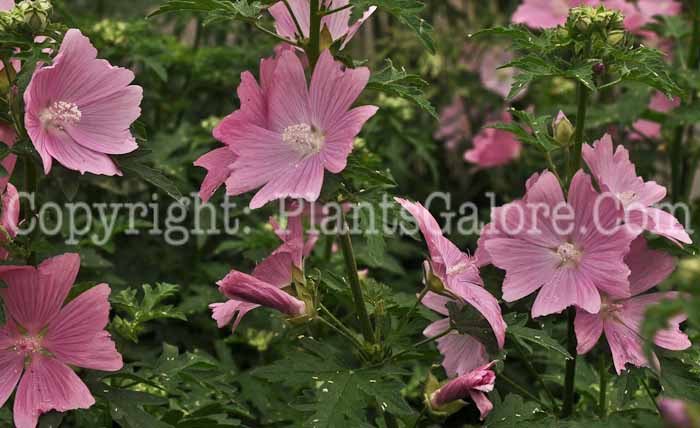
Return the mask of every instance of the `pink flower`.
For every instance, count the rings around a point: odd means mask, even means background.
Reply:
[[[640,119],[633,124],[633,130],[634,132],[629,135],[630,140],[642,140],[644,137],[653,139],[657,139],[661,137],[661,124],[656,122],[643,119]],[[652,98],[648,107],[650,110],[662,113],[667,113],[680,106],[681,102],[680,98],[676,97],[670,99],[661,92],[656,92]]]
[[[0,193],[4,192],[4,191],[15,168],[17,157],[15,154],[10,153],[0,162],[7,172],[7,176],[0,178]],[[16,137],[14,129],[8,125],[0,124],[0,142],[10,147],[14,146],[16,141]]]
[[[508,302],[519,300],[540,289],[532,309],[533,318],[561,312],[568,307],[575,306],[591,313],[598,313],[601,306],[601,292],[620,298],[630,297],[628,277],[629,271],[623,260],[635,235],[619,224],[623,218],[623,208],[611,198],[599,195],[592,187],[590,176],[580,171],[574,176],[569,190],[567,203],[557,178],[548,170],[540,175],[536,174],[529,180],[526,198],[496,209],[492,214],[493,226],[499,233],[483,242],[494,265],[506,271],[503,287],[503,299]]]
[[[516,10],[511,19],[512,23],[524,24],[532,28],[550,28],[565,24],[569,13],[569,9],[582,5],[596,5],[600,2],[597,0],[525,0]]]
[[[314,201],[318,198],[323,182],[324,169],[337,174],[344,169],[355,138],[367,120],[377,112],[377,106],[363,106],[348,110],[367,84],[369,73],[368,68],[346,69],[326,50],[322,53],[313,75],[309,90],[301,62],[295,54],[285,50],[276,60],[269,59],[261,61],[261,87],[250,73],[244,73],[238,90],[242,103],[241,109],[226,117],[214,131],[214,136],[225,144],[232,155],[219,148],[220,161],[211,153],[198,160],[198,164],[208,167],[210,172],[201,192],[204,196],[210,195],[221,183],[229,169],[226,181],[228,195],[238,195],[261,187],[250,203],[251,208],[258,208],[273,200],[288,197]]]
[[[467,162],[471,162],[483,168],[492,168],[505,165],[512,161],[518,157],[522,148],[521,142],[517,140],[513,134],[509,132],[492,128],[484,127],[473,139],[474,147],[464,153],[464,157]],[[507,123],[512,121],[512,116],[505,111],[502,115],[502,121]]]
[[[448,317],[449,312],[446,306],[449,302],[454,302],[461,306],[468,304],[480,312],[489,323],[496,337],[499,348],[504,347],[506,326],[498,302],[484,287],[478,271],[472,259],[460,250],[450,241],[444,237],[437,222],[430,213],[420,203],[413,203],[403,199],[396,198],[397,202],[403,206],[416,220],[427,244],[431,260],[426,262],[429,271],[439,279],[446,290],[447,297],[430,292],[424,298],[422,302],[431,309]],[[484,346],[471,336],[453,332],[438,340],[438,348],[445,358],[443,364],[448,374],[452,376],[463,374],[485,362],[486,354]],[[430,338],[446,331],[450,328],[450,320],[446,318],[433,323],[424,330],[423,334]]]
[[[643,30],[644,26],[654,21],[654,16],[660,15],[663,16],[671,16],[678,15],[682,9],[682,4],[674,0],[639,0],[636,4],[623,0],[606,0],[603,5],[609,9],[619,10],[624,16],[624,26],[626,30],[644,36],[650,32]]]
[[[584,145],[582,155],[584,159],[602,190],[615,196],[625,208],[626,214],[626,219],[631,225],[668,238],[676,242],[690,244],[692,241],[682,225],[670,214],[660,209],[651,207],[665,198],[667,189],[653,181],[645,182],[642,178],[637,176],[635,165],[630,161],[628,151],[621,145],[614,151],[611,137],[607,134],[600,140],[595,142],[593,146]]]
[[[675,260],[669,255],[662,252],[649,250],[644,237],[639,237],[632,243],[630,252],[625,259],[630,269],[631,298],[617,298],[604,295],[601,309],[598,314],[591,314],[578,310],[576,315],[575,326],[578,344],[577,354],[584,354],[591,351],[604,331],[611,350],[618,375],[624,370],[627,362],[639,367],[650,367],[643,349],[643,340],[640,334],[642,325],[647,308],[664,300],[678,298],[677,292],[642,294],[660,283],[672,273],[675,267]],[[657,346],[672,350],[684,350],[692,346],[688,338],[678,327],[687,317],[682,315],[671,319],[669,328],[657,334],[654,341]],[[659,367],[658,361],[654,355],[653,367]]]
[[[14,8],[15,4],[14,0],[0,0],[0,11],[8,11]]]
[[[7,184],[6,189],[1,198],[2,212],[0,216],[0,226],[4,229],[0,234],[0,260],[7,260],[9,253],[5,248],[1,248],[2,244],[6,243],[7,237],[14,238],[18,234],[19,230],[20,204],[20,199],[16,188],[11,184]]]
[[[288,225],[286,230],[281,229],[275,220],[270,220],[277,236],[283,241],[282,245],[254,269],[252,276],[233,270],[223,279],[217,283],[222,293],[231,299],[224,303],[215,303],[210,305],[213,319],[217,321],[218,328],[222,328],[231,323],[234,317],[233,328],[234,332],[245,315],[252,310],[260,306],[270,307],[289,315],[299,315],[305,312],[305,303],[281,290],[291,284],[294,270],[303,270],[303,258],[310,254],[316,241],[316,235],[304,241],[303,214],[288,218]]]
[[[498,68],[510,62],[514,59],[514,54],[502,46],[490,49],[484,53],[480,64],[479,71],[482,84],[485,88],[505,98],[507,97],[514,82],[515,74],[515,69],[511,67],[505,68]]]
[[[134,78],[133,72],[127,69],[114,67],[104,60],[96,59],[97,52],[90,42],[79,30],[71,29],[66,34],[60,49],[52,65],[37,69],[24,95],[26,107],[25,121],[28,133],[43,162],[45,173],[50,173],[53,158],[69,169],[106,175],[122,175],[109,155],[130,153],[138,148],[137,144],[129,129],[131,124],[140,116],[140,104],[142,97],[142,87],[130,85]]]
[[[471,126],[460,95],[455,95],[451,104],[443,108],[440,114],[439,127],[434,134],[434,139],[445,141],[448,149],[452,150],[458,147],[459,143],[469,135],[471,131]]]
[[[0,266],[0,278],[9,286],[0,292],[6,308],[7,322],[0,330],[0,407],[5,403],[18,383],[14,404],[14,420],[17,428],[36,428],[39,415],[54,410],[63,412],[74,409],[87,409],[96,402],[87,387],[71,368],[72,366],[103,371],[117,371],[123,367],[122,358],[105,328],[108,323],[110,307],[108,299],[110,288],[105,284],[97,285],[63,306],[78,273],[80,261],[78,254],[65,254],[44,261],[36,268],[29,266]]]
[[[455,401],[460,400],[469,396],[476,404],[480,412],[481,420],[484,420],[494,407],[485,394],[494,390],[496,375],[490,368],[496,363],[492,362],[453,379],[432,394],[430,398],[431,406],[438,409]]]
[[[694,428],[693,422],[690,417],[688,410],[688,405],[685,401],[676,399],[666,398],[659,398],[657,402],[662,415],[668,424],[667,428]]]
[[[309,38],[310,18],[310,5],[309,0],[289,0],[289,4],[303,33],[300,38],[299,31],[289,10],[281,0],[268,9],[275,20],[275,27],[279,35],[293,41]],[[344,49],[349,42],[355,35],[361,26],[376,10],[377,6],[371,6],[356,23],[350,26],[349,22],[353,8],[348,8],[324,17],[321,20],[322,29],[326,28],[330,34],[333,42],[343,40],[340,49]],[[349,0],[325,0],[324,4],[329,11],[349,5]]]

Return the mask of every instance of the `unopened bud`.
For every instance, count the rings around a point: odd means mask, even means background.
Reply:
[[[24,0],[17,5],[17,9],[22,17],[22,21],[31,29],[33,33],[41,33],[46,29],[52,9],[51,3],[47,0],[36,0],[32,1],[28,0]]]
[[[625,37],[625,31],[623,30],[613,30],[608,33],[608,37],[607,38],[608,42],[612,45],[616,45],[623,41]]]
[[[595,75],[601,75],[605,73],[606,71],[606,67],[604,63],[597,63],[593,65],[592,70]]]
[[[567,146],[570,142],[576,130],[564,113],[561,110],[554,121],[552,125],[553,131],[553,136],[556,142],[563,146]]]
[[[447,290],[442,280],[433,273],[432,267],[427,260],[424,263],[424,278],[426,287],[431,291],[438,294],[443,295],[447,292]]]

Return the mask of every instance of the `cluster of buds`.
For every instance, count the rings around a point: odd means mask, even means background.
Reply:
[[[4,12],[0,12],[0,32],[15,32],[27,29],[34,34],[43,33],[48,25],[50,16],[52,11],[52,6],[50,0],[22,0],[11,10]]]
[[[587,39],[594,36],[600,36],[608,43],[615,45],[624,40],[625,33],[624,28],[624,17],[619,11],[606,9],[605,7],[580,6],[572,9],[569,14],[566,25],[569,35],[575,39]]]

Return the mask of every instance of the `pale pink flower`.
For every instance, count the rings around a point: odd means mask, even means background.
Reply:
[[[443,236],[441,229],[432,215],[420,203],[413,203],[403,199],[395,199],[401,205],[414,217],[425,239],[430,255],[430,261],[426,261],[429,271],[442,282],[450,297],[441,296],[430,291],[421,302],[431,309],[445,316],[450,316],[446,305],[450,302],[454,302],[461,306],[467,304],[479,311],[491,326],[500,349],[504,346],[506,325],[498,301],[485,289],[477,267],[469,256],[457,248],[453,243]],[[486,351],[482,344],[469,335],[453,332],[438,340],[438,348],[444,356],[443,365],[449,376],[461,375],[484,363],[486,359]],[[432,337],[450,329],[449,317],[430,324],[423,332],[427,337]]]
[[[8,11],[14,8],[15,4],[14,0],[0,0],[0,11]]]
[[[632,2],[623,0],[605,0],[603,4],[606,8],[611,9],[618,10],[624,15],[624,26],[626,30],[644,36],[650,33],[642,28],[646,25],[655,21],[653,17],[659,15],[664,16],[671,16],[678,15],[682,9],[682,4],[674,0],[639,0],[636,4]]]
[[[667,423],[667,428],[697,428],[697,425],[694,425],[690,417],[688,410],[688,403],[682,400],[669,398],[660,398],[656,401],[663,417]]]
[[[310,254],[317,238],[314,234],[304,239],[303,214],[289,218],[287,228],[283,230],[272,217],[270,221],[276,234],[283,242],[281,246],[259,264],[255,268],[251,276],[235,270],[231,271],[225,278],[218,282],[222,294],[230,298],[227,302],[211,304],[212,316],[220,329],[233,322],[233,331],[235,331],[245,315],[252,310],[260,306],[270,307],[290,315],[299,315],[305,311],[305,306],[303,302],[281,290],[292,283],[294,269],[303,270],[303,258]]]
[[[678,298],[678,293],[666,292],[643,294],[666,279],[675,269],[675,259],[664,252],[649,250],[644,237],[639,236],[632,244],[630,252],[625,259],[630,271],[631,298],[619,298],[604,296],[601,311],[597,314],[591,314],[578,310],[576,315],[575,326],[578,345],[577,350],[578,354],[585,354],[591,350],[604,332],[612,353],[615,367],[619,375],[624,370],[627,363],[640,367],[650,367],[643,348],[644,340],[639,333],[648,307],[665,300]],[[680,324],[688,318],[682,314],[669,321],[669,328],[658,333],[654,339],[656,346],[671,350],[685,350],[691,346],[689,339],[680,329]],[[653,356],[652,366],[658,368],[659,364],[657,358]]]
[[[0,266],[0,278],[9,286],[0,291],[6,309],[7,323],[0,330],[0,407],[5,403],[18,384],[14,405],[14,421],[17,428],[35,428],[41,414],[54,410],[59,412],[90,407],[96,402],[87,387],[70,367],[79,367],[103,371],[117,371],[123,367],[122,358],[105,328],[108,324],[110,308],[109,300],[110,288],[105,284],[97,285],[63,306],[79,270],[80,260],[78,254],[66,254],[43,261],[37,268],[29,266]]]
[[[524,0],[516,10],[511,19],[512,23],[524,24],[532,28],[550,28],[565,24],[569,13],[569,9],[582,5],[595,5],[599,4],[599,0]]]
[[[473,139],[473,148],[465,152],[464,159],[467,161],[475,164],[482,168],[492,168],[505,165],[518,158],[522,149],[522,143],[516,139],[513,133],[502,130],[485,127]],[[507,123],[511,122],[512,118],[509,113],[505,112],[501,116],[501,121]],[[494,122],[488,122],[487,125]]]
[[[458,400],[469,397],[473,400],[480,412],[481,421],[493,410],[493,406],[486,394],[493,391],[497,374],[491,369],[496,362],[492,362],[453,379],[433,393],[430,397],[430,403],[433,408],[438,409]]]
[[[440,113],[439,127],[436,131],[433,136],[436,140],[440,140],[445,142],[448,149],[452,150],[457,148],[460,142],[470,134],[471,130],[471,125],[468,117],[465,111],[463,102],[459,95],[455,95],[451,103],[443,108]]]
[[[303,33],[300,38],[299,31],[289,10],[281,0],[268,9],[275,20],[276,31],[281,36],[293,41],[309,38],[310,18],[310,0],[289,0],[288,2]],[[348,8],[321,18],[322,29],[326,28],[330,34],[333,42],[342,40],[341,51],[356,34],[361,26],[376,10],[377,6],[372,6],[364,12],[363,16],[350,27],[349,23],[353,8]],[[350,0],[324,0],[323,4],[329,10],[337,9],[348,5]]]
[[[225,181],[228,194],[237,195],[262,187],[251,200],[250,208],[258,208],[273,200],[289,197],[314,201],[318,198],[323,182],[324,170],[337,174],[345,168],[354,140],[366,121],[376,113],[377,106],[363,106],[349,109],[369,81],[368,68],[347,69],[326,50],[322,53],[314,71],[309,90],[302,64],[296,54],[284,51],[277,60],[263,60],[261,64],[261,87],[249,72],[243,74],[239,94],[243,100],[241,109],[226,117],[214,131],[214,136],[228,146],[233,156],[219,149],[226,158],[218,163],[208,158],[206,164],[221,166],[212,170],[211,181],[202,192],[206,195],[216,188],[224,174],[222,165],[228,164],[229,174]]]
[[[13,185],[8,183],[4,192],[1,198],[1,207],[2,211],[0,215],[0,225],[3,229],[3,231],[0,235],[0,260],[6,260],[9,256],[9,251],[1,246],[6,242],[7,237],[12,238],[16,237],[19,231],[20,205],[20,199],[17,189]]]
[[[107,61],[96,58],[97,52],[88,39],[78,29],[70,29],[66,34],[60,49],[52,65],[42,67],[36,70],[24,95],[26,107],[25,122],[29,136],[42,159],[45,173],[50,173],[53,158],[68,169],[106,175],[121,175],[120,171],[109,155],[125,154],[136,150],[138,146],[130,131],[130,125],[141,115],[140,104],[142,97],[142,87],[129,84],[135,79],[132,70],[112,66]]]
[[[660,123],[644,119],[640,119],[633,124],[633,131],[629,136],[630,140],[641,140],[645,137],[648,138],[657,139],[661,137],[661,132],[662,126]],[[680,106],[681,102],[680,97],[669,98],[661,92],[656,92],[653,96],[648,106],[650,110],[662,113],[667,113]]]
[[[591,185],[591,177],[579,170],[573,178],[566,201],[558,180],[551,172],[545,171],[540,175],[536,174],[528,182],[527,194],[525,198],[496,209],[492,214],[493,228],[499,232],[483,243],[493,264],[507,272],[503,285],[503,299],[508,302],[519,300],[539,290],[532,309],[533,318],[561,312],[572,305],[591,313],[598,313],[601,305],[601,292],[620,298],[630,297],[628,277],[629,271],[623,260],[635,235],[619,224],[623,218],[623,209],[614,199],[600,196]]]
[[[500,68],[514,59],[514,54],[503,46],[488,49],[483,55],[479,69],[480,77],[482,85],[487,89],[505,98],[507,97],[515,80],[515,75],[516,71],[514,67]]]
[[[644,181],[642,177],[637,176],[635,165],[629,160],[629,152],[620,144],[614,151],[612,138],[606,134],[592,146],[583,145],[582,156],[602,190],[616,197],[624,207],[626,212],[626,219],[629,224],[668,238],[674,241],[689,244],[693,242],[683,227],[673,215],[652,206],[666,198],[666,188],[653,181]]]

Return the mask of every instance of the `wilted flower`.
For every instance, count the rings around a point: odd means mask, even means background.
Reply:
[[[487,252],[487,258],[496,266],[506,271],[503,287],[503,298],[508,302],[517,301],[540,289],[532,309],[533,318],[561,312],[572,305],[591,313],[598,313],[601,307],[601,292],[617,298],[630,297],[629,270],[623,260],[635,235],[619,224],[623,218],[623,209],[615,200],[602,197],[593,188],[590,177],[582,171],[577,172],[570,185],[567,203],[559,182],[552,172],[547,171],[529,178],[525,198],[496,209],[492,212],[492,224],[488,239],[479,241]]]
[[[494,407],[485,394],[493,391],[496,377],[496,373],[490,369],[496,363],[492,362],[453,379],[433,393],[430,397],[430,403],[433,408],[437,410],[454,402],[469,397],[473,400],[480,412],[481,419],[484,420]]]
[[[432,215],[420,203],[413,203],[396,197],[396,201],[400,204],[415,218],[427,244],[431,259],[427,263],[429,272],[441,283],[444,289],[441,296],[431,291],[427,293],[422,302],[431,309],[445,316],[449,316],[447,304],[452,302],[461,307],[467,304],[475,308],[487,320],[495,335],[499,348],[504,347],[506,326],[498,302],[484,287],[478,271],[472,259],[456,247],[453,243],[443,236],[441,229]],[[453,332],[437,340],[438,348],[445,358],[442,364],[450,376],[461,375],[485,363],[486,352],[482,344],[469,335]],[[449,317],[430,324],[423,332],[428,338],[446,332],[451,328]]]
[[[90,42],[79,30],[71,29],[66,34],[58,54],[52,65],[39,68],[35,73],[24,95],[26,107],[25,122],[29,136],[42,159],[45,173],[50,173],[53,158],[69,169],[97,174],[112,175],[122,175],[109,155],[129,153],[137,149],[137,144],[129,129],[131,124],[140,116],[141,111],[139,106],[142,98],[142,87],[130,85],[134,78],[133,72],[127,69],[114,67],[104,60],[96,59],[97,52]]]
[[[585,354],[591,350],[604,332],[611,350],[615,367],[619,375],[624,370],[627,362],[639,367],[650,366],[644,352],[641,328],[647,308],[664,300],[679,298],[677,293],[673,292],[642,294],[660,283],[672,273],[675,267],[675,259],[664,252],[649,250],[644,237],[639,236],[632,244],[630,251],[625,260],[631,271],[630,278],[631,298],[622,299],[605,296],[599,314],[591,314],[578,309],[575,324],[578,345],[577,350],[578,354]],[[678,327],[687,317],[682,314],[671,319],[669,328],[656,334],[653,342],[658,346],[666,349],[679,351],[689,348],[691,344],[687,336]],[[659,362],[654,355],[651,366],[658,368]]]
[[[307,309],[305,303],[282,290],[292,283],[294,276],[294,270],[303,271],[303,258],[311,253],[317,237],[312,235],[305,240],[304,236],[303,219],[304,213],[288,218],[287,228],[282,230],[275,220],[270,220],[277,236],[283,241],[282,245],[256,267],[251,276],[234,270],[230,272],[225,278],[218,282],[221,292],[231,299],[224,303],[216,303],[209,305],[219,328],[225,327],[236,317],[233,326],[234,332],[246,313],[260,306],[270,307],[291,316],[302,315]]]
[[[517,158],[520,154],[522,147],[521,142],[517,140],[513,133],[495,128],[484,127],[473,139],[473,148],[464,152],[464,160],[475,164],[482,168],[492,168],[505,165]],[[502,115],[502,121],[508,123],[512,121],[512,116],[505,111]]]
[[[286,5],[281,0],[268,9],[275,20],[275,27],[279,35],[293,41],[309,38],[310,18],[310,0],[288,0],[289,5],[302,31],[301,38],[296,24]],[[342,40],[341,51],[354,36],[365,21],[373,14],[377,7],[372,5],[357,22],[350,26],[349,22],[353,8],[347,8],[338,12],[322,17],[321,21],[322,29],[327,28],[333,42]],[[334,10],[348,5],[351,0],[322,0],[328,10]]]
[[[346,69],[326,50],[321,54],[308,90],[303,67],[298,57],[290,51],[283,52],[278,59],[261,61],[261,87],[249,72],[244,73],[238,92],[242,102],[241,108],[224,119],[214,131],[214,136],[225,144],[230,153],[221,149],[198,160],[196,164],[210,168],[210,174],[202,189],[203,196],[210,195],[225,179],[228,195],[238,195],[261,187],[250,203],[251,208],[259,208],[270,201],[287,197],[315,201],[319,196],[323,182],[324,170],[339,174],[345,167],[355,139],[366,121],[376,113],[377,106],[350,107],[365,87],[369,78],[368,68]]]
[[[678,242],[689,244],[693,241],[684,228],[672,214],[651,206],[666,198],[666,188],[653,181],[645,182],[642,177],[637,176],[635,165],[629,160],[629,152],[621,145],[614,150],[612,139],[607,133],[601,140],[595,142],[593,146],[583,145],[582,156],[602,190],[616,198],[623,206],[626,212],[626,219],[630,225],[636,226]]]
[[[108,324],[110,308],[109,300],[110,288],[105,284],[97,285],[63,306],[79,270],[80,260],[78,254],[66,254],[43,261],[37,268],[29,266],[0,266],[0,277],[9,287],[0,290],[6,309],[7,322],[0,330],[0,406],[5,403],[18,384],[14,402],[14,421],[17,428],[35,428],[41,414],[54,410],[59,412],[90,407],[96,402],[87,387],[70,367],[79,367],[103,371],[117,371],[123,367],[122,358],[105,328]]]

